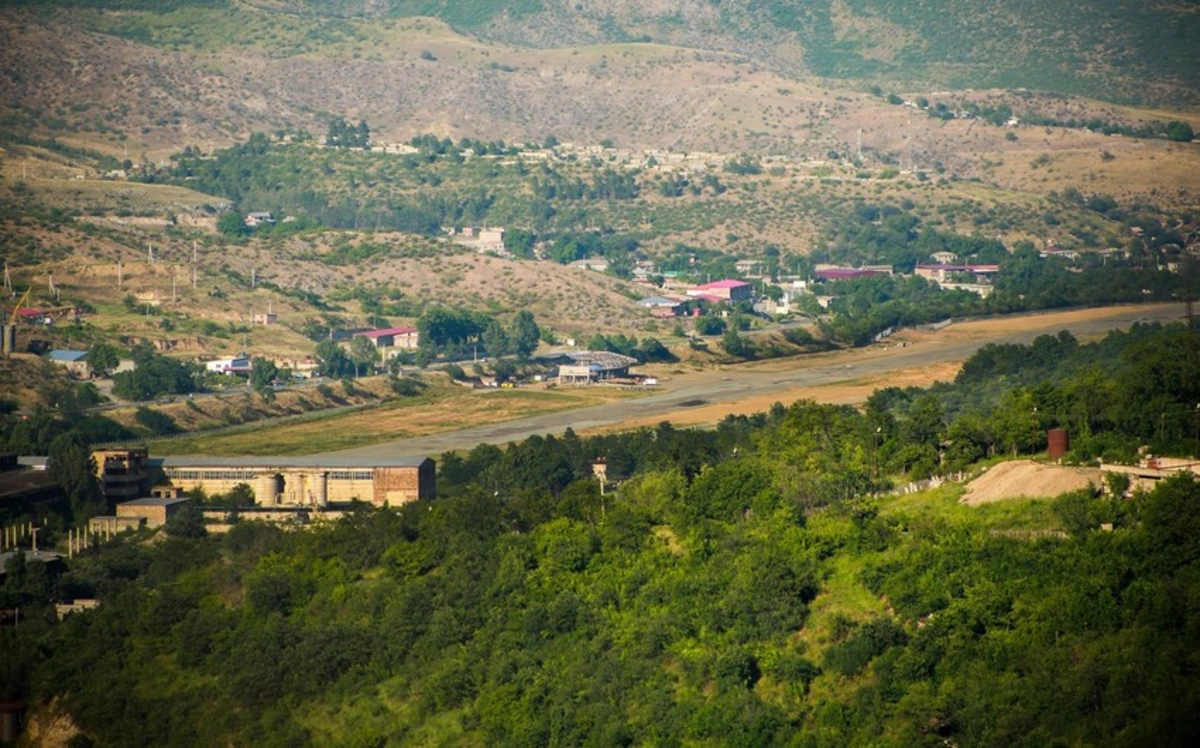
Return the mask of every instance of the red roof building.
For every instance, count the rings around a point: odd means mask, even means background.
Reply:
[[[411,327],[394,327],[384,329],[355,332],[353,337],[365,337],[369,339],[379,348],[391,347],[409,350],[414,350],[418,347],[419,337],[418,329]]]

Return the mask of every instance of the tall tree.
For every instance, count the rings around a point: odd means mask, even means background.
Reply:
[[[527,358],[537,347],[541,333],[533,314],[527,310],[521,310],[514,319],[509,334],[512,345],[520,358]]]
[[[47,469],[55,481],[62,487],[70,502],[75,519],[79,520],[92,516],[103,509],[100,487],[97,477],[97,465],[88,446],[79,435],[73,432],[68,432],[57,437],[49,444]]]
[[[106,376],[119,365],[119,353],[115,346],[104,342],[98,342],[91,346],[85,359],[93,372],[102,377]]]
[[[508,354],[512,348],[512,343],[508,334],[497,320],[491,320],[485,327],[481,336],[481,340],[489,357],[499,357]]]
[[[351,340],[349,357],[355,368],[355,376],[362,376],[363,371],[370,373],[373,366],[380,358],[379,350],[371,340],[364,336],[357,336]]]
[[[252,359],[251,366],[250,381],[252,388],[260,394],[267,396],[271,391],[272,382],[278,377],[278,368],[274,362],[265,358],[257,357]]]
[[[354,365],[340,345],[330,340],[325,340],[317,345],[315,352],[318,365],[317,369],[318,375],[334,378],[346,376],[353,371]]]

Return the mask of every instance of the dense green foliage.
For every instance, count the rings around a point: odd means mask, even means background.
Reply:
[[[1186,240],[1176,231],[1164,227],[1154,218],[1124,211],[1106,195],[1085,196],[1072,188],[1055,199],[1103,213],[1142,234],[1127,243],[1124,254],[1112,256],[1085,254],[1077,260],[1042,257],[1029,243],[1019,243],[1011,253],[998,241],[984,237],[952,234],[922,225],[918,217],[894,205],[857,204],[849,217],[827,231],[826,244],[812,255],[813,262],[836,262],[851,265],[890,265],[897,273],[911,273],[917,264],[930,264],[933,252],[952,252],[962,265],[999,265],[987,299],[970,291],[945,289],[918,276],[871,276],[824,283],[824,292],[835,297],[830,308],[836,316],[826,330],[833,338],[862,345],[887,328],[929,323],[947,318],[1064,307],[1184,299],[1200,282],[1200,265],[1180,251]],[[973,273],[962,272],[960,282],[976,282]],[[1172,273],[1164,265],[1178,262],[1181,270]]]
[[[132,371],[120,372],[113,376],[113,393],[121,398],[140,401],[153,399],[165,394],[184,394],[196,391],[195,377],[198,373],[193,366],[166,357],[158,353],[150,343],[140,343],[131,348],[131,356],[136,366]]]
[[[177,519],[159,543],[132,536],[77,559],[59,578],[18,557],[0,591],[0,607],[19,605],[31,614],[18,630],[0,631],[0,698],[21,697],[39,705],[55,695],[86,733],[105,745],[192,744],[629,744],[845,745],[1184,744],[1198,732],[1195,638],[1200,632],[1194,601],[1200,589],[1200,483],[1184,475],[1125,501],[1084,491],[1054,500],[968,509],[953,489],[907,497],[871,498],[910,446],[934,448],[989,398],[1028,397],[1048,423],[1091,418],[1091,434],[1132,439],[1145,424],[1120,416],[1196,399],[1196,341],[1180,328],[1141,327],[1086,346],[1063,334],[1023,347],[991,347],[972,359],[957,383],[926,392],[880,391],[864,411],[802,402],[752,418],[729,418],[712,432],[658,428],[584,439],[571,433],[441,457],[438,500],[394,510],[363,510],[303,532],[241,522],[223,536],[207,536],[194,513]],[[42,613],[50,596],[102,596],[103,607],[54,624]],[[597,456],[608,463],[606,491],[590,475]],[[1186,440],[1172,421],[1155,450]],[[1000,411],[985,420],[1003,431]],[[1068,536],[1030,534],[1058,527]]]

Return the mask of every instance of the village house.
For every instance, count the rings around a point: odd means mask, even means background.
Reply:
[[[602,273],[607,271],[609,266],[608,260],[603,258],[585,258],[580,260],[572,261],[567,266],[577,270],[585,270]]]
[[[916,275],[926,278],[940,284],[951,282],[956,275],[969,275],[974,276],[975,282],[979,284],[990,283],[990,278],[999,272],[999,264],[991,264],[961,265],[940,264],[936,265],[917,265],[915,269]]]
[[[457,231],[451,229],[447,232],[453,242],[472,249],[477,252],[484,253],[491,253],[503,256],[511,255],[504,246],[505,229],[497,227],[477,227],[467,226]]]
[[[23,307],[16,310],[15,316],[15,320],[28,325],[42,325],[50,323],[51,319],[44,310]]]
[[[957,258],[955,253],[947,251],[940,251],[932,253],[931,258],[936,264],[952,264]]]
[[[766,264],[763,260],[738,260],[735,264],[736,271],[744,277],[753,278],[763,278]]]
[[[402,326],[375,330],[354,332],[353,337],[364,337],[371,341],[378,349],[394,349],[389,355],[385,354],[384,358],[390,358],[400,351],[406,351],[417,350],[419,343],[419,331],[413,327]]]
[[[890,274],[890,268],[887,273],[877,268],[854,268],[831,266],[818,266],[814,273],[814,277],[819,280],[832,281],[874,276],[881,275]]]
[[[728,279],[721,280],[693,287],[687,291],[687,295],[705,300],[721,301],[731,303],[751,300],[753,293],[753,289],[751,285],[743,281]]]
[[[205,362],[205,367],[207,372],[228,374],[250,373],[252,367],[250,358],[244,355],[239,357],[223,358]]]
[[[636,303],[640,306],[649,309],[652,316],[657,317],[667,318],[679,316],[683,311],[686,300],[662,296],[651,296],[640,300]]]
[[[247,213],[244,220],[245,226],[253,228],[262,225],[272,225],[276,222],[273,216],[270,212],[262,212],[261,211]]]
[[[83,379],[89,378],[92,373],[89,365],[86,360],[87,351],[73,350],[51,350],[47,356],[50,361],[66,369],[71,375]]]

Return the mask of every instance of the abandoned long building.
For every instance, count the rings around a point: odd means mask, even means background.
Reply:
[[[276,457],[241,457],[173,456],[149,459],[152,472],[159,472],[162,481],[185,491],[200,489],[210,495],[228,493],[241,483],[253,490],[255,504],[261,506],[306,506],[321,507],[358,500],[380,506],[396,506],[413,501],[433,499],[436,489],[435,462],[425,457],[376,458],[372,459],[320,456]]]

